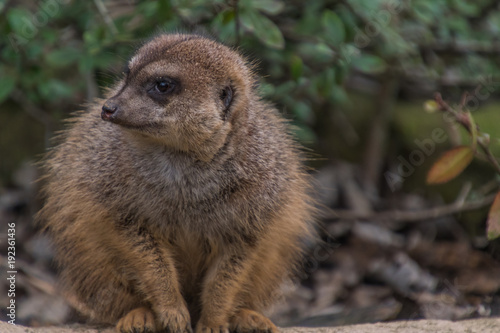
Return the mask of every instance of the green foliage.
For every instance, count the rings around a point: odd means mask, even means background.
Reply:
[[[15,86],[15,78],[6,75],[2,77],[4,78],[0,81],[0,102],[4,101],[8,96]]]
[[[346,73],[360,72],[369,75],[382,75],[389,70],[398,72],[403,76],[418,70],[420,74],[442,73],[445,69],[439,61],[429,65],[419,51],[425,46],[470,41],[489,41],[498,31],[499,13],[495,9],[484,14],[483,9],[491,5],[491,1],[480,0],[473,3],[462,0],[437,1],[427,0],[402,1],[386,0],[358,0],[333,2],[324,0],[286,2],[277,0],[237,1],[179,0],[106,2],[101,0],[85,2],[45,0],[37,3],[22,1],[5,6],[0,13],[2,44],[0,72],[5,79],[0,88],[0,100],[5,100],[13,90],[24,92],[40,86],[26,97],[37,103],[43,103],[51,106],[70,96],[85,96],[89,85],[81,83],[81,78],[90,73],[98,78],[98,84],[108,84],[110,75],[118,75],[121,66],[133,50],[129,45],[133,45],[159,31],[189,30],[195,26],[230,44],[239,44],[244,52],[259,60],[263,72],[268,73],[268,82],[277,88],[284,83],[295,82],[289,92],[294,96],[288,101],[276,96],[275,101],[284,107],[295,105],[300,100],[306,99],[314,103],[306,112],[315,113],[318,108],[331,109],[340,99],[332,96],[331,92],[342,87]],[[475,73],[479,67],[487,73],[499,71],[497,64],[488,58],[472,52],[470,61],[455,63],[457,75]],[[337,74],[335,80],[325,77],[324,71],[332,68]],[[302,115],[306,108],[289,108],[300,113],[295,115],[301,119],[311,119]],[[484,16],[485,22],[474,28],[471,21]],[[31,80],[14,79],[21,72]],[[99,2],[104,8],[104,12],[98,7]],[[298,85],[301,78],[306,81]]]
[[[11,102],[28,105],[37,105],[51,120],[49,131],[79,105],[96,96],[97,88],[109,85],[119,76],[126,61],[141,41],[159,32],[191,31],[206,33],[230,45],[236,46],[252,61],[256,60],[256,68],[262,76],[261,93],[286,112],[298,129],[298,135],[307,144],[329,146],[331,136],[321,134],[321,130],[342,131],[331,119],[337,111],[358,102],[349,99],[346,82],[353,78],[363,78],[379,84],[389,74],[400,82],[408,81],[436,85],[445,75],[474,86],[483,75],[500,76],[500,70],[494,44],[500,31],[500,12],[494,0],[479,0],[472,2],[464,0],[352,0],[346,1],[314,0],[310,1],[256,0],[215,0],[106,1],[43,0],[36,2],[21,0],[2,3],[0,9],[0,103]]]

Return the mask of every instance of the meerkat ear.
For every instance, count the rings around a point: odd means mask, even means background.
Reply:
[[[233,99],[234,93],[232,86],[228,85],[230,86],[223,87],[225,88],[221,91],[220,98],[223,103],[224,107],[222,115],[223,119],[226,120],[228,116],[230,107]]]

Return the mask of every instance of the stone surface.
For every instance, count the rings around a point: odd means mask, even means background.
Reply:
[[[479,333],[500,332],[500,318],[482,318],[477,319],[455,322],[440,320],[428,320],[406,321],[356,325],[337,327],[323,327],[315,328],[299,327],[285,328],[281,329],[281,333],[376,333],[425,333],[429,332],[452,333]],[[0,322],[0,332],[3,333],[114,333],[114,328],[94,328],[86,326],[77,326],[55,327],[31,328],[9,324],[5,322]]]

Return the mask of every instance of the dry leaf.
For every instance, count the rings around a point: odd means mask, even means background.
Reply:
[[[492,240],[500,236],[500,191],[496,196],[494,201],[491,207],[488,215],[487,226],[487,236],[489,240]]]
[[[474,152],[470,146],[459,146],[444,153],[432,167],[427,175],[427,184],[439,184],[447,182],[460,174],[471,162],[474,156]]]

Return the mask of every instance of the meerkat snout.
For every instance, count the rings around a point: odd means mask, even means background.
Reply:
[[[114,115],[117,111],[118,109],[118,105],[115,103],[109,100],[107,101],[106,101],[102,108],[101,117],[103,120],[107,121],[111,121]]]

